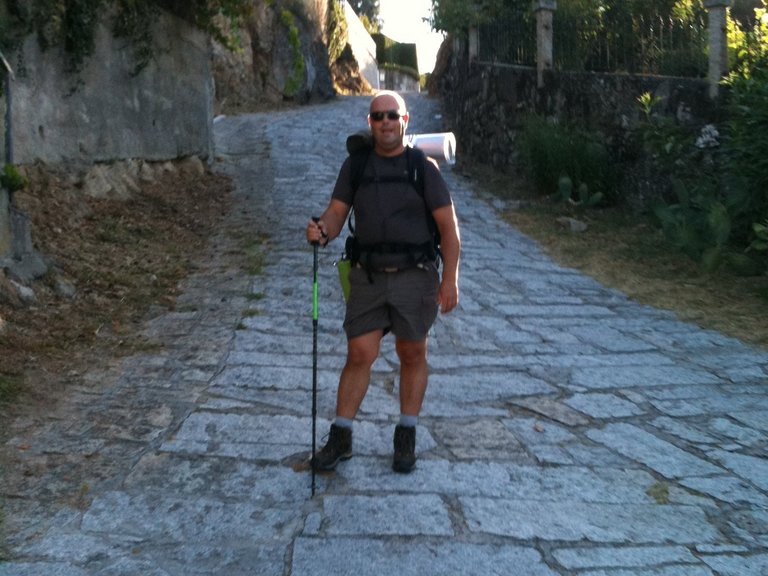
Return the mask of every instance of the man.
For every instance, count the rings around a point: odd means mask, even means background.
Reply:
[[[423,195],[403,175],[409,173],[409,163],[419,151],[406,149],[403,141],[409,118],[404,100],[396,92],[382,91],[371,100],[368,118],[373,145],[357,190],[353,186],[351,155],[342,165],[329,205],[317,222],[309,221],[306,231],[307,241],[324,246],[341,233],[352,206],[355,214],[355,234],[359,249],[350,273],[351,288],[344,323],[348,344],[346,363],[341,373],[337,395],[336,415],[326,445],[311,458],[314,470],[333,470],[339,462],[352,457],[352,424],[368,388],[372,365],[378,356],[382,337],[390,331],[394,334],[400,366],[400,422],[395,428],[393,470],[408,474],[415,466],[416,426],[427,386],[427,334],[439,311],[446,314],[457,306],[460,245],[458,225],[450,193],[436,165],[429,161],[424,162]],[[443,271],[440,279],[435,253],[424,247],[431,246],[434,230],[430,230],[430,213],[440,235]]]

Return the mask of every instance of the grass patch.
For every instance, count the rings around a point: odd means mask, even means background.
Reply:
[[[532,195],[530,187],[518,175],[506,176],[479,169],[469,174],[497,197],[511,201],[520,201],[520,208],[503,211],[503,218],[520,231],[537,241],[553,259],[561,265],[577,269],[608,287],[621,291],[636,302],[673,312],[681,319],[761,347],[768,350],[768,322],[764,313],[768,298],[768,276],[738,277],[723,271],[707,274],[697,264],[665,241],[661,231],[649,217],[639,217],[617,208],[588,210],[575,212],[565,204]],[[572,217],[588,224],[587,232],[573,233],[558,224],[557,219],[564,216]]]
[[[263,274],[266,263],[270,237],[265,233],[236,233],[235,236],[240,244],[243,257],[243,269],[249,276],[259,276]]]
[[[15,375],[4,375],[0,374],[0,405],[10,403],[17,398],[22,388],[22,378]]]
[[[669,484],[662,482],[657,482],[650,486],[646,492],[657,504],[662,505],[666,505],[670,503],[669,496]]]
[[[8,554],[5,545],[5,516],[2,508],[0,508],[0,563],[5,562],[8,558]]]

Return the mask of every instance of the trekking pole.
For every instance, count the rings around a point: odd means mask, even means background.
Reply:
[[[318,353],[317,348],[318,328],[318,258],[319,242],[313,242],[313,308],[312,312],[313,334],[313,358],[312,407],[312,450],[310,459],[311,475],[311,495],[313,498],[315,494],[316,478],[316,472],[313,464],[313,460],[316,449],[316,426],[317,404],[317,361]],[[318,222],[319,217],[312,217],[313,221]]]

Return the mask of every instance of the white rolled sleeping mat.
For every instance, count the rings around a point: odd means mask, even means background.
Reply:
[[[443,161],[451,165],[455,164],[456,158],[456,140],[455,135],[451,132],[439,133],[413,134],[405,136],[403,141],[404,145],[420,149],[428,156],[433,158],[439,162]],[[370,131],[364,130],[351,135],[346,140],[347,151],[351,154],[363,148],[370,148],[372,144]]]
[[[404,144],[409,145],[422,151],[427,155],[439,161],[444,161],[451,165],[455,164],[456,158],[456,142],[455,135],[451,132],[435,133],[406,135],[404,139]]]

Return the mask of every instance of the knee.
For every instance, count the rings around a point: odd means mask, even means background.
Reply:
[[[375,361],[378,355],[378,347],[362,346],[356,346],[352,345],[348,347],[347,358],[347,364],[356,367],[370,367]]]
[[[426,362],[427,348],[425,342],[398,342],[396,346],[398,357],[402,365],[412,366],[416,366]]]

